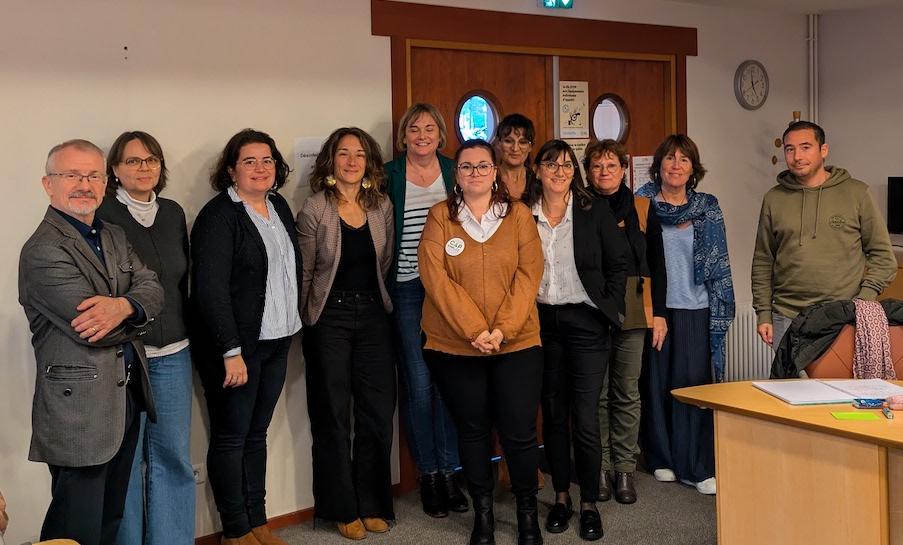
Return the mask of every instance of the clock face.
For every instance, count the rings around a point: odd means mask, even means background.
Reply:
[[[735,74],[734,81],[734,89],[736,98],[740,105],[746,109],[753,110],[760,108],[765,102],[767,98],[769,90],[769,82],[767,73],[763,65],[757,61],[749,60],[740,64]]]

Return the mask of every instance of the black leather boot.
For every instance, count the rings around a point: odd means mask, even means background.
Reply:
[[[441,486],[445,488],[448,501],[448,509],[455,512],[466,512],[469,507],[468,501],[456,481],[454,473],[445,474],[440,473]]]
[[[614,486],[615,476],[613,471],[602,470],[600,476],[599,501],[605,502],[610,500],[612,496],[612,487]]]
[[[494,532],[493,498],[491,494],[479,496],[472,496],[474,512],[474,524],[469,543],[469,545],[495,545]]]
[[[634,476],[633,472],[617,472],[615,482],[615,498],[618,503],[627,504],[631,504],[637,502],[637,495],[634,484]]]
[[[518,531],[517,534],[517,545],[542,545],[543,539],[538,520],[537,503],[535,494],[521,496],[521,495],[516,496],[516,514]]]
[[[435,518],[442,518],[448,516],[448,499],[446,490],[439,473],[429,473],[421,475],[420,480],[420,492],[423,511],[428,515]]]

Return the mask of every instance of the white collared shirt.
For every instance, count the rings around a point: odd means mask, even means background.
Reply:
[[[498,229],[508,208],[507,203],[499,203],[492,205],[478,222],[475,217],[466,204],[462,201],[458,210],[458,216],[461,222],[462,227],[469,236],[477,242],[482,243],[489,239]]]
[[[251,206],[242,200],[232,185],[227,190],[232,202],[242,202],[246,212],[261,235],[267,255],[267,279],[265,291],[264,307],[259,340],[278,339],[292,335],[301,329],[302,325],[298,307],[295,303],[298,299],[298,289],[295,256],[289,235],[269,198],[266,199],[269,218],[264,218]]]
[[[533,214],[538,217],[537,226],[541,241],[544,258],[543,276],[537,296],[537,302],[550,305],[576,304],[585,303],[596,308],[588,296],[579,277],[574,257],[573,212],[569,193],[565,216],[557,226],[552,227],[543,212],[541,200],[533,206]]]

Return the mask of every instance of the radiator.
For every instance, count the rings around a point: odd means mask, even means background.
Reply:
[[[737,315],[727,334],[725,381],[757,380],[765,379],[769,376],[774,353],[770,347],[761,341],[756,331],[756,315],[751,305],[737,305]]]

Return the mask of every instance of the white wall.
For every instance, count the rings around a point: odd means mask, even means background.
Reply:
[[[903,8],[894,7],[821,15],[819,32],[820,52],[820,123],[826,131],[829,145],[829,162],[847,168],[853,176],[869,183],[880,212],[886,214],[887,176],[903,176],[903,155],[900,151],[903,119],[903,45],[899,38],[903,20]]]
[[[6,543],[18,544],[37,535],[49,497],[49,476],[45,466],[26,461],[30,429],[30,411],[35,369],[27,324],[17,301],[16,265],[19,249],[42,217],[47,201],[39,182],[47,149],[65,139],[82,136],[107,147],[123,129],[146,129],[164,144],[172,179],[165,195],[182,203],[191,219],[212,194],[205,178],[218,150],[236,130],[250,126],[271,132],[283,152],[290,154],[295,136],[321,136],[341,125],[356,124],[374,133],[388,154],[391,141],[389,39],[370,36],[369,1],[268,0],[254,3],[237,0],[84,0],[80,2],[6,0],[0,24],[0,136],[0,186],[10,190],[0,202],[0,228],[5,235],[0,250],[0,287],[7,296],[0,301],[0,341],[5,347],[5,362],[0,381],[0,485],[9,502],[12,520]],[[805,110],[805,19],[801,16],[698,6],[653,0],[583,2],[567,16],[698,27],[700,56],[688,59],[688,132],[699,143],[709,174],[702,187],[718,196],[725,211],[738,300],[750,300],[748,274],[759,202],[778,169],[770,165],[773,141],[794,109]],[[270,429],[268,512],[273,516],[312,506],[309,435],[302,364],[296,346],[284,394]],[[746,58],[757,58],[770,70],[772,89],[767,105],[758,112],[746,112],[735,103],[731,86],[735,67]],[[207,535],[219,528],[208,487],[199,487],[198,535]],[[205,461],[206,428],[198,408],[200,392],[197,388],[191,450],[194,464]],[[540,14],[534,0],[497,0],[495,9]],[[293,182],[284,191],[296,210],[305,192]],[[444,4],[480,8],[486,4],[475,0],[445,0]]]
[[[370,36],[369,2],[198,0],[190,1],[87,0],[79,2],[17,0],[4,2],[4,15],[0,19],[0,151],[0,183],[8,190],[0,201],[0,228],[5,235],[0,250],[0,287],[6,295],[0,302],[0,338],[5,350],[0,390],[0,485],[10,505],[11,526],[6,543],[17,544],[37,536],[49,498],[49,475],[45,465],[26,462],[30,433],[30,415],[35,369],[27,323],[16,299],[18,250],[39,222],[48,203],[40,184],[45,154],[52,145],[69,138],[86,137],[107,148],[122,130],[140,128],[153,134],[163,143],[172,178],[164,195],[183,203],[190,220],[213,194],[206,177],[217,153],[234,132],[249,125],[272,133],[283,153],[291,155],[295,136],[324,136],[340,125],[355,124],[374,133],[389,153],[390,131],[389,40]],[[269,434],[268,512],[277,515],[312,506],[310,445],[302,362],[296,345],[286,385]],[[197,534],[207,535],[220,527],[207,485],[199,488]],[[192,437],[192,462],[205,462],[207,430],[198,407],[203,395],[197,386]],[[294,182],[282,190],[297,211],[303,195]]]

